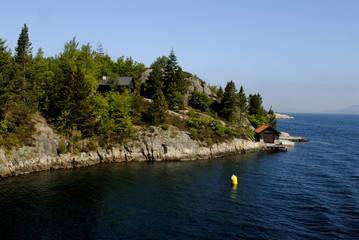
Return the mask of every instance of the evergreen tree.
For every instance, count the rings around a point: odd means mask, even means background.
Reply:
[[[147,117],[150,124],[157,125],[162,124],[160,123],[165,123],[167,119],[167,112],[168,106],[166,102],[163,92],[159,89],[158,88],[153,96],[153,99],[148,109],[147,113]]]
[[[28,31],[28,27],[25,23],[24,26],[21,31],[17,44],[17,46],[15,49],[15,62],[19,64],[20,70],[22,74],[24,85],[26,82],[26,78],[28,74],[28,69],[30,66],[32,58],[32,52],[31,43],[29,39]]]
[[[189,102],[190,106],[191,106],[196,109],[198,109],[204,112],[208,112],[208,113],[212,112],[212,109],[211,109],[214,102],[213,99],[209,98],[206,94],[198,92],[194,91],[196,92],[193,92],[192,96]]]
[[[72,124],[76,125],[77,129],[81,131],[84,136],[90,136],[94,134],[94,124],[95,122],[94,107],[93,90],[90,82],[86,78],[84,72],[79,68],[74,74],[73,82],[69,82],[72,90],[70,102],[69,107],[69,113],[68,115],[71,120]]]
[[[224,92],[222,87],[221,85],[217,91],[217,97],[220,99],[222,99],[224,95]]]
[[[188,89],[190,85],[190,83],[189,81],[185,79],[185,75],[181,67],[178,67],[177,71],[176,72],[175,80],[177,88],[177,89],[183,97],[185,93],[186,94]],[[183,103],[182,104],[183,106]]]
[[[267,114],[262,105],[262,99],[259,93],[257,94],[253,94],[255,95],[250,94],[248,98],[248,118],[252,125],[256,128],[257,128],[266,123],[267,121],[266,116]]]
[[[104,55],[101,53],[96,52],[94,58],[95,64],[97,69],[95,78],[97,79],[101,79],[103,76],[107,76],[113,79],[115,79],[117,76],[118,78],[117,70],[117,66],[115,62],[106,54],[107,55]]]
[[[237,116],[239,102],[235,85],[236,84],[232,81],[231,81],[227,83],[227,84],[224,91],[224,95],[221,102],[221,109],[220,113],[222,117],[224,117],[227,121],[234,122],[236,119],[236,114]]]
[[[130,137],[133,132],[133,124],[131,115],[132,105],[132,99],[130,95],[126,89],[120,95],[118,91],[112,91],[104,95],[106,96],[109,108],[108,111],[110,122],[109,130],[109,134],[116,138],[117,137]]]
[[[271,125],[273,128],[277,128],[277,122],[275,114],[272,108],[272,106],[271,106],[269,111],[268,112],[267,123]]]
[[[162,74],[162,70],[158,67],[154,67],[152,71],[149,76],[148,80],[145,83],[143,87],[145,88],[145,92],[144,93],[145,97],[153,99],[152,98],[152,97],[155,93],[157,89],[163,90]]]
[[[38,106],[39,104],[41,111],[44,106],[51,82],[53,80],[54,74],[50,69],[50,66],[48,61],[44,58],[44,53],[43,51],[40,47],[34,59],[33,68],[33,77],[32,75],[33,83],[34,96],[36,100]]]
[[[172,48],[166,62],[165,67],[165,72],[166,74],[170,73],[174,73],[173,74],[177,71],[179,66],[177,60],[177,58],[174,52],[173,48]]]
[[[11,69],[12,61],[11,55],[7,48],[6,41],[1,38],[0,39],[0,76],[3,76],[9,73],[7,72]]]
[[[84,74],[81,68],[74,69],[71,65],[64,61],[60,66],[59,71],[55,73],[55,83],[56,83],[50,91],[47,113],[50,122],[52,122],[60,131],[68,133],[75,128],[82,132],[83,136],[89,136],[93,134],[95,122],[93,90],[90,83],[86,79]]]
[[[29,39],[28,28],[25,23],[21,31],[15,50],[15,56],[14,58],[16,65],[17,72],[15,77],[22,79],[22,84],[21,88],[22,94],[22,98],[27,107],[35,111],[36,105],[36,100],[35,91],[33,88],[33,80],[31,79],[32,71],[32,52],[31,43]]]
[[[174,53],[173,49],[172,49],[169,56],[166,64],[164,70],[164,94],[167,102],[170,109],[179,109],[183,108],[184,104],[184,95],[187,91],[190,84],[185,78],[185,76],[182,70],[179,66],[177,62],[177,58]]]
[[[129,77],[133,77],[135,80],[139,78],[142,73],[145,69],[145,65],[141,63],[139,63],[133,60],[132,57],[126,57],[126,60],[124,56],[123,56],[117,59],[117,72],[118,76],[125,77],[125,76]]]
[[[248,110],[248,114],[250,115],[254,115],[263,116],[266,114],[264,109],[262,105],[262,98],[260,94],[259,93],[252,95],[251,93],[249,96],[248,104],[249,102]]]
[[[7,50],[6,41],[0,38],[0,118],[1,120],[5,118],[5,114],[8,108],[11,101],[16,101],[16,97],[19,96],[19,88],[13,78],[13,63],[11,55],[9,51]]]
[[[6,42],[0,38],[0,123],[1,127],[0,131],[2,136],[7,131],[10,135],[15,134],[16,135],[5,140],[7,146],[12,146],[23,142],[31,132],[27,127],[31,124],[29,120],[30,112],[29,108],[25,105],[24,98],[27,94],[23,87],[23,81],[22,77],[17,69],[16,64],[13,60],[10,53],[7,49]]]
[[[247,103],[247,99],[243,89],[243,85],[242,87],[241,85],[240,90],[238,93],[239,106],[240,116],[240,122],[242,122],[243,117],[245,117],[247,116],[248,108]]]

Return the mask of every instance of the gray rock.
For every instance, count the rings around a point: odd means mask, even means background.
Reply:
[[[262,150],[264,146],[260,143],[253,142],[241,139],[236,139],[208,146],[203,146],[203,143],[192,140],[186,132],[181,131],[175,127],[171,126],[169,130],[164,130],[158,127],[142,128],[138,130],[136,139],[124,145],[117,145],[108,150],[100,148],[95,151],[75,153],[66,153],[58,155],[57,150],[61,137],[54,133],[52,129],[43,122],[36,122],[36,147],[24,147],[6,152],[0,148],[0,179],[5,177],[52,169],[61,169],[91,166],[103,162],[145,161],[159,161],[192,160],[218,157],[230,154],[237,154],[249,151],[255,151]]]

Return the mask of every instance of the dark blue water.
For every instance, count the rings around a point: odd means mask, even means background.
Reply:
[[[263,153],[247,154],[216,159],[186,162],[105,164],[88,168],[44,172],[9,178],[0,182],[0,239],[181,239],[359,239],[359,115],[314,115],[296,114],[294,120],[279,120],[278,130],[305,137],[312,141],[305,143],[296,143],[296,147],[285,152],[271,154]],[[232,188],[230,178],[233,173],[238,176],[238,188]]]

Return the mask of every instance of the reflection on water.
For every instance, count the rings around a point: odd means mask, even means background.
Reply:
[[[300,135],[312,139],[310,143],[298,143],[295,148],[283,153],[270,154],[262,153],[248,154],[217,159],[183,162],[103,164],[87,168],[51,171],[9,178],[0,182],[0,235],[2,239],[133,239],[137,238],[152,239],[346,239],[358,239],[359,219],[359,156],[358,148],[348,148],[345,143],[333,148],[337,144],[339,135],[332,134],[328,129],[337,129],[346,138],[340,139],[341,143],[357,141],[357,135],[351,134],[359,125],[359,118],[351,118],[352,123],[346,123],[343,118],[338,118],[338,124],[331,126],[329,117],[322,118],[315,116],[309,124],[299,118],[287,124],[301,130]],[[232,173],[238,177],[238,185],[230,186]],[[320,131],[324,119],[327,127]]]
[[[233,185],[232,183],[232,185],[231,198],[230,196],[231,200],[236,200],[237,196],[237,185]]]

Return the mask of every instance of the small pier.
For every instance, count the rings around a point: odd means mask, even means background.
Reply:
[[[271,152],[282,151],[287,151],[287,146],[283,145],[275,144],[266,144],[266,150]]]

